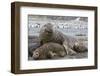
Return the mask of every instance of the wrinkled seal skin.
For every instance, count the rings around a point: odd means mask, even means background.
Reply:
[[[59,58],[63,57],[67,55],[64,47],[61,45],[57,43],[55,43],[49,42],[51,43],[46,43],[38,48],[34,51],[33,52],[33,59],[37,60],[48,59],[52,59]]]
[[[48,42],[53,42],[61,44],[63,44],[64,40],[64,38],[61,32],[57,31],[53,29],[53,25],[49,23],[45,25],[40,29],[40,33],[39,37],[42,45],[43,44],[44,44]]]
[[[41,44],[42,45],[46,43],[51,42],[57,43],[63,45],[66,50],[66,53],[70,55],[78,54],[76,53],[80,51],[81,53],[81,50],[85,49],[83,48],[82,47],[85,47],[83,46],[82,45],[81,48],[82,49],[75,48],[78,47],[80,48],[80,46],[79,41],[76,39],[72,37],[64,35],[63,33],[57,30],[54,26],[55,25],[50,24],[52,23],[48,23],[44,25],[40,30],[40,35],[39,36]],[[75,45],[77,43],[79,46]],[[74,46],[74,47],[73,48],[73,46]],[[87,48],[86,47],[86,49],[87,49]]]

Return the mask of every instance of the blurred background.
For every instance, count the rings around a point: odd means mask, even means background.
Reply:
[[[40,29],[44,24],[49,23],[50,23],[57,26],[57,29],[61,31],[65,34],[73,36],[80,36],[78,35],[84,36],[82,35],[87,36],[88,32],[88,17],[84,17],[70,16],[51,16],[37,15],[28,15],[28,35],[31,36],[36,36],[34,35],[38,36]]]

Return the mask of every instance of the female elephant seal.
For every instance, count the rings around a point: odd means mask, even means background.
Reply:
[[[40,34],[39,34],[40,42],[41,42],[41,45],[45,44],[44,44],[49,42],[57,43],[63,45],[66,50],[66,53],[70,55],[74,55],[74,54],[77,54],[76,50],[77,51],[76,48],[73,49],[73,47],[77,43],[78,45],[81,45],[79,44],[78,40],[72,37],[64,35],[62,32],[59,31],[55,28],[55,26],[52,24],[50,23],[45,24],[44,26],[41,27],[41,29],[40,29]],[[77,47],[80,47],[80,46],[77,46]],[[82,49],[80,49],[80,52]],[[76,46],[75,47],[76,47]],[[84,49],[84,48],[83,49]],[[79,50],[78,51],[79,51]]]
[[[51,43],[46,43],[38,48],[34,51],[33,52],[33,59],[38,60],[47,59],[51,59],[60,58],[66,56],[66,52],[64,47],[61,45],[57,43],[55,43],[49,42]]]

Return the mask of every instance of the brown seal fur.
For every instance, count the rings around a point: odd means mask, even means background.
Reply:
[[[64,47],[61,45],[57,43],[55,43],[49,42],[51,43],[46,43],[38,48],[34,51],[33,52],[33,59],[37,60],[40,59],[51,59],[60,58],[66,56],[66,52]]]

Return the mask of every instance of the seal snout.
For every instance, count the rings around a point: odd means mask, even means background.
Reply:
[[[38,51],[34,51],[33,53],[33,57],[34,59],[38,59],[39,57],[39,52]]]

